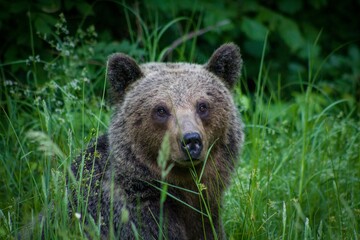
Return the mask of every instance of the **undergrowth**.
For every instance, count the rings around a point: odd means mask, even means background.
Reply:
[[[245,123],[246,139],[239,165],[232,177],[232,182],[224,197],[222,214],[225,230],[230,239],[358,239],[360,231],[360,122],[356,102],[351,99],[332,99],[321,88],[319,76],[311,74],[311,54],[309,58],[309,77],[306,81],[299,77],[298,84],[303,91],[293,93],[291,99],[283,99],[282,94],[289,86],[282,85],[280,77],[275,88],[267,78],[267,63],[264,50],[255,92],[248,91],[246,76],[242,78],[242,87],[237,86],[234,97]],[[83,232],[90,227],[85,224],[86,212],[75,214],[73,220],[67,215],[68,197],[66,178],[70,176],[70,164],[75,157],[86,148],[90,140],[105,132],[110,118],[110,108],[106,101],[104,74],[105,56],[98,56],[102,43],[96,42],[96,29],[79,30],[71,37],[66,27],[66,20],[61,16],[55,36],[40,36],[52,46],[56,54],[51,61],[46,62],[34,53],[27,59],[18,61],[29,64],[29,70],[26,76],[28,85],[19,85],[17,79],[5,79],[3,67],[6,63],[0,66],[1,80],[0,161],[0,238],[9,239],[31,232],[36,238],[44,234],[46,239],[79,239],[88,237]],[[114,50],[124,49],[136,56],[154,60],[163,58],[171,48],[160,50],[156,48],[158,42],[167,29],[179,21],[189,21],[184,18],[179,18],[161,27],[149,29],[142,23],[147,38],[141,40],[147,44],[142,50],[140,43],[135,39],[127,45],[117,46]],[[94,238],[99,236],[99,222],[90,222]],[[190,39],[190,59],[195,52],[196,34]],[[46,80],[37,78],[39,71],[46,71]],[[39,212],[52,221],[43,221],[39,216]],[[180,45],[182,56],[186,56],[186,48]],[[166,192],[167,184],[162,184],[162,191]],[[188,24],[194,27],[198,30],[198,24]],[[162,195],[163,201],[170,196]]]

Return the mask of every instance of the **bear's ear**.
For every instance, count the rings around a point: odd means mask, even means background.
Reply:
[[[221,46],[215,51],[205,66],[206,69],[222,79],[227,85],[231,89],[233,88],[237,80],[239,79],[242,66],[242,61],[239,47],[233,43],[229,43]]]
[[[143,76],[143,74],[139,66],[133,58],[121,53],[117,53],[110,56],[107,63],[107,78],[111,86],[112,94],[116,101],[122,99],[126,89],[129,85],[137,80]]]

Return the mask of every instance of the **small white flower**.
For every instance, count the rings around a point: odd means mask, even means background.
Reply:
[[[79,219],[81,218],[81,214],[76,212],[75,215],[76,218]]]

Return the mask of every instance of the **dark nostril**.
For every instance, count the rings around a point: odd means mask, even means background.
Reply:
[[[182,143],[184,147],[188,145],[201,144],[201,138],[199,134],[197,133],[188,133],[183,136],[183,141]]]
[[[183,140],[181,144],[182,150],[187,154],[189,154],[192,159],[198,159],[200,156],[202,149],[202,141],[199,133],[188,133],[183,136]]]

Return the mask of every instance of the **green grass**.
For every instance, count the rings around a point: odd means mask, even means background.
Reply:
[[[225,195],[222,215],[225,229],[230,239],[358,239],[360,232],[360,121],[355,102],[347,99],[332,99],[322,90],[318,74],[312,74],[311,56],[309,62],[309,76],[307,80],[299,79],[300,92],[294,92],[291,99],[283,99],[282,94],[290,89],[279,81],[275,88],[267,78],[266,57],[263,53],[255,93],[247,91],[247,78],[242,78],[244,88],[237,87],[234,97],[245,122],[246,139],[239,165],[233,176],[231,185]],[[105,102],[104,66],[94,67],[86,62],[92,53],[90,43],[94,32],[90,29],[76,36],[64,36],[56,58],[49,62],[37,61],[33,51],[29,72],[26,76],[26,86],[5,79],[5,73],[1,64],[0,145],[0,239],[13,239],[26,229],[29,223],[38,219],[39,212],[52,221],[39,221],[31,231],[38,238],[43,230],[46,239],[85,239],[84,231],[88,230],[95,238],[99,233],[99,224],[94,221],[88,227],[84,222],[87,212],[81,212],[79,218],[70,219],[67,213],[68,197],[65,180],[71,174],[69,169],[72,159],[87,147],[89,140],[106,131],[111,113],[110,107]],[[179,18],[152,33],[147,28],[147,49],[151,50],[150,58],[162,57],[166,52],[155,47],[167,28],[184,18]],[[39,79],[40,66],[45,68],[48,79]],[[190,39],[191,57],[195,51],[196,38]],[[185,56],[185,46],[181,45],[182,52],[181,56]],[[167,185],[163,184],[162,190],[166,192]],[[170,196],[162,195],[162,201]],[[71,43],[76,43],[74,48]]]
[[[263,68],[261,63],[256,92],[252,102],[238,94],[234,98],[240,103],[251,103],[248,110],[242,113],[246,124],[246,140],[243,154],[240,165],[234,175],[232,184],[226,193],[223,216],[226,231],[231,239],[359,239],[360,204],[360,124],[356,110],[351,100],[341,99],[330,99],[316,83],[318,79],[312,77],[310,68],[308,81],[298,83],[303,91],[293,93],[293,99],[285,101],[281,98],[281,93],[287,90],[285,85],[278,84],[278,89],[271,92],[270,97],[263,93],[264,88],[269,87],[266,77],[262,77]],[[348,106],[354,107],[349,111]],[[250,97],[250,92],[245,95]]]
[[[335,114],[336,110],[347,102],[340,101],[331,103],[321,112],[313,112],[311,108],[313,99],[302,96],[304,101],[282,103],[263,104],[261,115],[263,123],[247,123],[247,137],[241,163],[234,176],[232,185],[226,194],[223,216],[227,232],[236,239],[358,239],[359,235],[360,209],[360,160],[359,153],[360,133],[359,122],[341,113]]]

